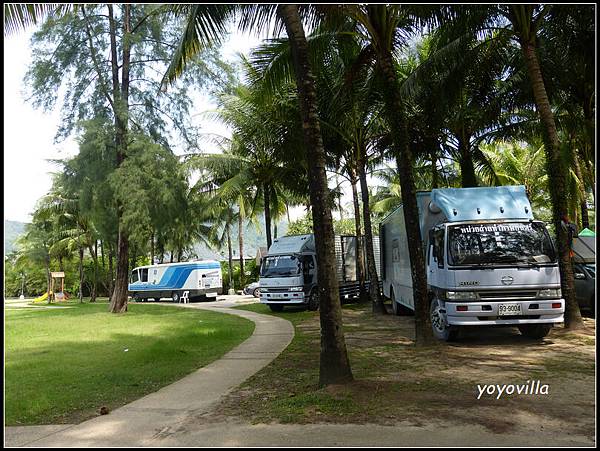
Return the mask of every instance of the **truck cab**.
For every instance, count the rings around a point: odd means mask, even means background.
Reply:
[[[316,259],[313,235],[300,235],[279,238],[274,241],[269,250],[267,255],[261,263],[259,283],[260,293],[260,302],[268,305],[274,311],[281,311],[285,305],[305,305],[312,309],[318,308],[316,292]]]
[[[432,297],[431,314],[432,326],[436,335],[444,340],[461,326],[516,325],[524,335],[537,336],[547,334],[551,324],[563,322],[564,301],[561,297],[559,268],[555,249],[543,222],[531,220],[515,220],[505,221],[492,220],[443,223],[433,228],[430,232],[426,261],[429,289]]]

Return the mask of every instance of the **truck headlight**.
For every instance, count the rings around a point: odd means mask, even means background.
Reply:
[[[301,286],[297,286],[295,287],[290,287],[289,291],[302,291],[303,289],[303,287]]]
[[[538,297],[543,298],[548,298],[557,299],[561,297],[562,293],[560,288],[556,289],[544,289],[539,291],[538,293]]]
[[[478,299],[477,294],[476,292],[470,291],[447,291],[446,294],[446,298],[450,300],[474,300]]]

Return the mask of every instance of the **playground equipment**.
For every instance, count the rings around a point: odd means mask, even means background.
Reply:
[[[64,284],[65,272],[51,272],[51,276],[50,303],[54,300],[60,301],[67,300],[64,292]],[[60,291],[55,294],[55,280],[60,280]]]

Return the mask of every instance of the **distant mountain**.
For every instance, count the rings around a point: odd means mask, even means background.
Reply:
[[[6,255],[14,250],[15,242],[18,237],[23,233],[26,223],[16,221],[4,220],[4,255]]]

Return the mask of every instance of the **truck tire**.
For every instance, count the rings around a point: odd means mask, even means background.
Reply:
[[[173,293],[172,291],[172,299],[174,303],[178,303],[180,299],[180,296],[178,292],[174,291]]]
[[[526,337],[536,339],[540,339],[548,335],[548,334],[552,328],[552,324],[522,324],[517,326],[521,334]]]
[[[255,298],[259,298],[260,296],[260,288],[255,288],[252,293]]]
[[[446,315],[442,308],[438,299],[434,298],[431,302],[430,309],[430,317],[434,336],[440,340],[445,341],[453,341],[458,338],[459,330],[457,327],[449,326],[447,323]]]
[[[317,311],[319,308],[320,303],[318,289],[314,288],[311,292],[310,296],[309,297],[307,308],[311,311]]]
[[[268,304],[271,311],[276,312],[282,312],[284,308],[284,305],[280,304]]]

